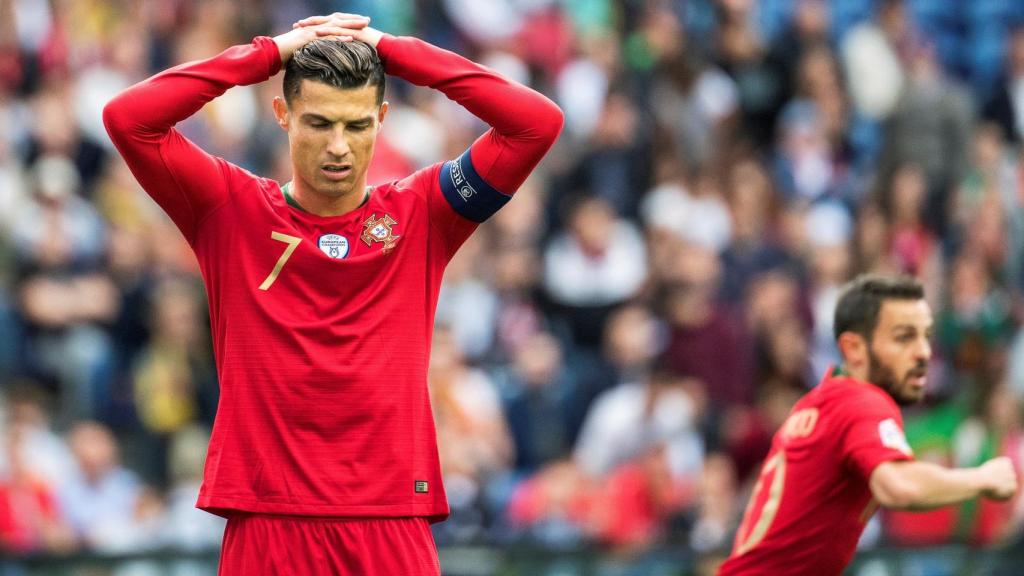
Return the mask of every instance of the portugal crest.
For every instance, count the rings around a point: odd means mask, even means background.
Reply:
[[[363,223],[364,229],[361,238],[367,245],[372,247],[373,244],[378,242],[383,243],[382,251],[386,252],[390,251],[400,237],[393,234],[393,226],[398,223],[387,214],[378,219],[374,213]]]

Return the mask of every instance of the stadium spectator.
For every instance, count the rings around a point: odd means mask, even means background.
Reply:
[[[777,117],[789,96],[789,78],[783,62],[771,53],[760,33],[754,28],[751,13],[755,4],[750,0],[724,0],[715,3],[720,16],[716,39],[714,59],[717,65],[731,77],[737,86],[739,108],[741,112],[740,137],[749,140],[759,151],[769,148],[774,137]]]
[[[925,196],[922,200],[924,211],[922,218],[932,233],[945,233],[948,222],[946,211],[951,189],[961,180],[966,169],[974,105],[971,95],[963,86],[946,75],[939,64],[935,46],[928,43],[921,43],[912,49],[909,57],[907,86],[893,112],[886,122],[885,137],[879,168],[882,174],[899,174],[906,165],[916,165],[920,171]]]
[[[81,196],[81,181],[78,170],[67,157],[53,155],[40,158],[33,166],[34,195],[18,209],[11,236],[20,276],[20,309],[25,325],[25,354],[30,372],[57,384],[61,399],[62,418],[65,422],[80,418],[100,418],[106,415],[110,393],[108,386],[113,353],[111,338],[104,328],[116,316],[118,302],[116,290],[102,264],[105,246],[105,226],[93,206]]]
[[[703,386],[700,382],[687,381],[663,370],[656,370],[641,381],[623,383],[597,397],[585,421],[576,444],[574,456],[580,468],[588,475],[599,478],[608,477],[619,467],[657,453],[650,464],[657,465],[654,461],[664,461],[671,479],[695,485],[699,476],[704,450],[696,425],[699,420],[698,405],[692,398],[688,389],[702,390]]]
[[[26,380],[14,380],[6,383],[4,401],[5,414],[4,425],[8,432],[19,435],[22,465],[28,469],[28,474],[45,483],[52,489],[58,489],[64,480],[70,477],[76,465],[63,437],[54,430],[50,419],[52,399],[37,382]],[[5,451],[0,458],[0,471],[6,472],[8,466]]]
[[[986,103],[982,111],[983,117],[996,123],[1002,132],[1002,137],[1014,143],[1020,143],[1024,134],[1024,95],[1021,91],[1021,82],[1024,78],[1024,26],[1018,26],[1007,39],[1007,48],[1003,76],[1000,80],[992,99]]]
[[[689,537],[689,545],[699,553],[714,553],[727,548],[729,537],[735,529],[739,495],[735,468],[730,458],[722,453],[709,453],[704,461],[699,485],[696,491],[697,499],[696,511]]]
[[[65,553],[73,549],[75,541],[70,529],[62,523],[53,492],[42,482],[30,475],[20,453],[19,438],[17,434],[10,434],[6,437],[9,467],[7,477],[0,481],[0,549],[9,554],[20,555],[47,553]]]
[[[556,549],[573,547],[592,539],[595,531],[594,511],[600,496],[600,485],[598,481],[583,473],[571,458],[554,460],[524,482],[517,485],[510,499],[507,514],[509,523],[514,533]]]
[[[731,309],[718,300],[716,293],[722,266],[717,256],[708,250],[691,245],[677,255],[679,277],[665,286],[664,311],[669,326],[665,353],[665,366],[680,376],[696,378],[706,384],[708,395],[715,411],[731,405],[748,404],[754,400],[756,386],[753,374],[753,358],[750,354],[750,336],[741,318]]]
[[[473,268],[481,262],[480,251],[485,249],[481,235],[472,237],[463,247],[446,269],[445,282],[438,299],[438,307],[435,323],[446,326],[455,340],[461,354],[471,360],[482,358],[493,350],[500,301],[492,286],[481,278],[482,274]]]
[[[581,409],[583,382],[566,365],[565,353],[557,340],[549,332],[538,332],[529,336],[517,347],[509,367],[499,372],[496,379],[503,392],[504,411],[507,416],[515,446],[515,469],[521,472],[532,472],[545,464],[566,457],[570,452],[583,416],[575,416]]]
[[[555,237],[544,252],[544,270],[545,286],[552,300],[562,308],[562,316],[569,327],[574,340],[584,345],[597,346],[609,310],[638,294],[647,276],[646,251],[642,237],[633,223],[618,216],[610,203],[599,197],[582,199],[570,215],[567,232]]]
[[[440,529],[459,540],[466,541],[478,538],[483,528],[483,520],[478,514],[484,490],[489,481],[508,472],[513,462],[515,446],[503,413],[497,389],[487,374],[466,365],[453,335],[449,330],[438,328],[433,337],[428,378],[438,440],[439,457],[450,505],[457,517]]]
[[[203,325],[202,299],[195,284],[166,280],[153,287],[150,302],[150,336],[147,343],[137,352],[131,372],[135,413],[142,427],[137,439],[145,459],[137,461],[148,481],[158,486],[166,486],[169,480],[167,470],[170,443],[174,433],[196,422],[212,424],[218,400],[216,378],[205,332],[198,328]]]
[[[652,273],[657,281],[657,275],[672,274],[672,268],[669,262],[661,262],[678,242],[694,243],[719,254],[729,245],[732,234],[732,218],[713,174],[706,170],[697,173],[692,186],[687,185],[677,158],[667,154],[660,159],[661,165],[667,174],[657,185],[646,193],[640,205],[640,216],[649,233],[649,243],[651,247]],[[666,233],[673,236],[665,237]]]
[[[100,547],[112,545],[106,536],[130,534],[144,488],[136,474],[120,465],[120,451],[115,438],[109,429],[95,422],[84,421],[75,425],[69,433],[68,442],[77,464],[77,468],[59,490],[59,508],[63,517],[71,526],[78,541],[89,547]]]

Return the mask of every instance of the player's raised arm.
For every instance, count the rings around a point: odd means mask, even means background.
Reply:
[[[545,96],[451,52],[436,47],[414,38],[385,36],[381,39],[378,50],[385,65],[385,71],[415,84],[438,89],[492,127],[473,144],[471,151],[473,166],[478,174],[491,186],[507,194],[515,192],[559,136],[563,122],[561,110]]]
[[[459,160],[462,175],[472,184],[477,177],[496,192],[507,196],[515,192],[557,139],[563,124],[563,113],[554,103],[540,93],[506,78],[459,55],[411,37],[395,37],[367,27],[353,34],[354,39],[366,42],[376,48],[388,74],[396,76],[415,84],[439,90],[491,126]],[[459,211],[472,220],[482,221],[501,205],[492,206],[484,199],[474,199],[484,201]],[[339,15],[305,18],[296,26],[340,26]],[[494,200],[502,203],[507,198]]]
[[[912,510],[925,510],[954,504],[980,496],[1000,500],[1007,500],[1015,494],[1017,489],[1016,473],[1009,458],[999,457],[974,468],[951,469],[927,462],[913,461],[895,461],[882,463],[871,473],[870,488],[873,496],[883,507]]]
[[[257,36],[251,44],[235,46],[209,59],[186,63],[166,70],[123,91],[106,105],[103,112],[104,124],[113,142],[142,186],[168,214],[189,240],[194,238],[196,224],[228,198],[227,173],[231,168],[227,161],[211,156],[179,133],[174,126],[232,87],[262,82],[277,73],[295,50],[318,37],[319,26],[291,31],[273,38]],[[362,17],[341,18],[338,23],[354,28],[364,27],[369,21]]]

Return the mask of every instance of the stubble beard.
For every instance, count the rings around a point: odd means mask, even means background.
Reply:
[[[868,351],[870,364],[869,381],[886,391],[899,406],[910,406],[922,401],[923,393],[919,395],[908,391],[907,381],[911,377],[910,373],[926,367],[919,364],[908,370],[902,379],[898,379],[893,369],[875,355],[869,344]]]

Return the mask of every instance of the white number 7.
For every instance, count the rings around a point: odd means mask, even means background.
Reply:
[[[282,270],[284,265],[291,256],[301,241],[300,238],[274,231],[271,234],[272,239],[286,243],[287,246],[284,252],[278,260],[272,271],[259,287],[260,290],[267,291],[276,280]]]

